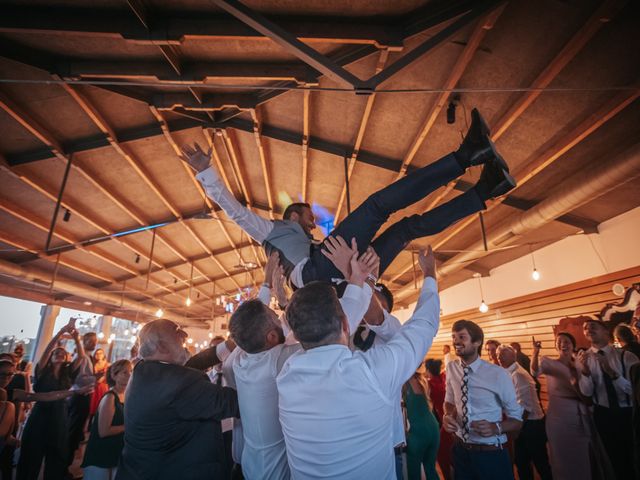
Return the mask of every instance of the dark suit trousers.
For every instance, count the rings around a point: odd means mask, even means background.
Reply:
[[[594,419],[597,429],[616,474],[617,479],[634,479],[633,438],[632,410],[630,407],[613,409],[603,407],[596,405],[594,408]]]
[[[547,440],[545,428],[545,418],[538,420],[525,420],[519,435],[514,443],[514,447],[515,453],[514,458],[520,480],[534,480],[532,462],[535,467],[541,479],[542,480],[551,480],[552,476],[546,446]]]

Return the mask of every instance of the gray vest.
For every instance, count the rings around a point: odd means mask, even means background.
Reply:
[[[307,235],[299,223],[289,220],[273,220],[274,227],[262,244],[268,256],[275,251],[279,252],[280,259],[280,263],[283,267],[286,277],[288,277],[296,265],[301,261],[311,255],[312,243],[312,238]]]

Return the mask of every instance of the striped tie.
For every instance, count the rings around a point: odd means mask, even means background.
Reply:
[[[468,441],[470,432],[468,422],[468,386],[470,367],[465,365],[463,368],[463,375],[461,389],[462,412],[463,432],[463,441],[466,442]]]

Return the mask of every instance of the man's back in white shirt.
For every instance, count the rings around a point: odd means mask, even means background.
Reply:
[[[402,384],[411,376],[426,353],[438,328],[439,304],[435,279],[428,277],[425,281],[415,314],[387,344],[373,347],[366,352],[351,352],[346,345],[330,344],[298,352],[290,357],[277,379],[280,410],[280,419],[287,446],[287,453],[293,478],[396,479],[393,451],[393,406],[396,394]]]

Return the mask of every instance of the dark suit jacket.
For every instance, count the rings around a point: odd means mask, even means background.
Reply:
[[[220,419],[239,416],[236,390],[212,384],[207,376],[201,372],[187,367],[154,361],[141,361],[136,366],[128,387],[125,405],[125,443],[116,478],[118,480],[207,480],[228,478],[230,466],[226,465]]]

